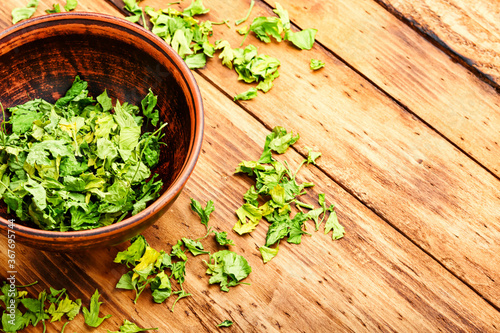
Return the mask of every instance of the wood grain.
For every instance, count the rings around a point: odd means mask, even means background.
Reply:
[[[232,250],[245,256],[254,270],[247,280],[251,285],[241,285],[224,294],[215,286],[209,286],[201,256],[188,259],[188,276],[183,287],[194,296],[179,301],[173,313],[169,311],[173,298],[161,305],[151,303],[150,293],[146,290],[136,305],[132,303],[133,293],[113,287],[126,269],[112,261],[117,252],[125,247],[68,254],[47,253],[19,247],[19,278],[22,283],[38,279],[41,283],[35,289],[66,287],[72,297],[82,297],[85,306],[96,287],[103,295],[101,313],[114,315],[98,329],[114,329],[126,318],[146,327],[160,327],[159,332],[218,332],[216,325],[226,319],[236,322],[227,332],[359,332],[392,331],[405,332],[440,331],[495,332],[500,326],[500,314],[481,298],[336,184],[317,168],[308,166],[299,173],[299,181],[312,181],[317,185],[304,200],[315,204],[318,193],[324,192],[328,201],[336,204],[338,214],[347,231],[345,238],[337,242],[319,232],[312,232],[313,225],[308,226],[313,235],[304,238],[301,245],[282,243],[277,257],[264,266],[256,247],[264,242],[266,229],[264,221],[251,235],[241,237],[230,231],[236,219],[234,211],[242,202],[242,195],[252,182],[246,177],[233,174],[234,166],[242,160],[257,159],[268,130],[203,78],[197,75],[208,114],[204,150],[192,178],[178,200],[153,228],[147,230],[144,235],[153,247],[168,250],[182,237],[201,237],[206,231],[189,207],[189,198],[193,197],[203,202],[214,198],[216,207],[209,224],[221,231],[227,231],[236,244]],[[304,158],[291,149],[282,159],[286,159],[294,169]],[[67,331],[87,332],[80,319],[68,325]],[[219,250],[211,237],[201,242],[211,251]],[[0,262],[6,260],[5,253],[1,252]],[[60,327],[51,324],[49,328]]]
[[[289,12],[291,19],[301,28],[318,28],[317,40],[339,57],[440,133],[496,175],[500,177],[500,97],[496,91],[448,56],[372,0],[337,1],[333,2],[313,0],[303,4],[289,0],[279,1]],[[274,2],[266,1],[270,6],[274,6]]]
[[[246,43],[258,44],[260,52],[278,57],[281,62],[280,76],[274,88],[266,95],[251,101],[241,103],[247,110],[269,128],[279,124],[300,131],[303,139],[299,147],[304,155],[307,146],[319,149],[325,155],[319,165],[326,173],[422,248],[498,307],[500,296],[498,262],[496,254],[500,249],[500,188],[498,180],[459,151],[428,127],[318,45],[310,52],[299,51],[284,43],[263,44],[250,37]],[[236,75],[217,61],[211,61],[201,73],[231,96],[248,89],[248,85],[235,83]],[[214,1],[206,18],[215,21],[230,17],[235,12],[243,12],[245,6],[236,4],[230,8]],[[219,27],[214,39],[228,39],[235,48],[243,38],[226,27]],[[307,66],[311,57],[326,61],[326,67],[318,72],[311,72]],[[257,5],[251,15],[273,15],[267,8]]]
[[[392,13],[405,21],[444,47],[445,50],[456,56],[486,76],[495,83],[497,88],[500,83],[500,25],[500,2],[494,1],[453,0],[421,1],[417,2],[402,0],[376,0]]]

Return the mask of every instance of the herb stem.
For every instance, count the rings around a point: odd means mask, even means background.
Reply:
[[[231,27],[229,24],[229,20],[224,20],[220,22],[211,22],[212,25],[221,25],[225,24],[228,28],[232,28]]]
[[[245,17],[236,21],[235,20],[235,25],[237,26],[246,21],[249,17],[254,6],[255,2],[256,1],[252,0],[250,6],[250,7]]]

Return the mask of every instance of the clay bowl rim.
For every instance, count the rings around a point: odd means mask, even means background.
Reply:
[[[118,28],[125,28],[128,33],[132,32],[151,43],[167,54],[169,59],[179,71],[187,86],[193,101],[193,123],[194,132],[191,137],[192,141],[189,148],[187,157],[179,174],[160,197],[150,204],[142,211],[119,222],[106,226],[88,230],[74,231],[51,231],[33,228],[14,223],[14,231],[21,236],[35,240],[49,240],[59,241],[70,240],[74,241],[79,238],[87,240],[98,239],[105,235],[111,239],[114,234],[118,235],[123,231],[140,225],[159,212],[169,203],[176,199],[189,179],[197,163],[201,150],[204,132],[204,113],[201,93],[198,85],[191,71],[179,55],[164,41],[150,31],[143,28],[122,18],[106,14],[87,12],[72,12],[70,13],[60,13],[53,15],[46,15],[22,21],[0,32],[0,40],[14,33],[46,22],[65,21],[71,23],[72,19],[86,20],[90,22],[105,22]],[[0,229],[9,229],[10,221],[0,215]]]

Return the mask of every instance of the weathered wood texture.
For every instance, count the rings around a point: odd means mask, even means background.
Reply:
[[[494,82],[497,86],[500,85],[500,25],[500,2],[493,0],[485,1],[463,0],[412,1],[402,0],[376,0],[392,13],[417,29],[441,45],[445,50],[458,57]]]
[[[236,324],[226,331],[243,332],[301,331],[308,332],[389,331],[408,332],[439,331],[495,332],[500,329],[500,314],[480,296],[497,306],[499,298],[500,188],[498,180],[325,49],[318,45],[310,52],[296,50],[287,43],[265,45],[250,37],[247,41],[259,46],[259,51],[278,58],[282,62],[281,75],[272,91],[252,101],[235,104],[229,98],[249,87],[236,81],[237,75],[214,59],[196,76],[203,94],[206,112],[206,137],[203,153],[193,176],[173,208],[152,228],[145,233],[152,246],[168,250],[181,237],[201,237],[205,230],[188,206],[190,196],[202,201],[214,199],[217,207],[210,224],[221,230],[229,231],[235,221],[234,211],[242,202],[241,197],[251,183],[248,178],[231,174],[240,160],[257,158],[269,128],[279,124],[301,133],[301,141],[285,157],[295,167],[303,157],[307,146],[323,152],[318,168],[309,166],[300,173],[300,179],[317,183],[306,201],[314,203],[318,193],[325,192],[328,200],[336,204],[338,214],[347,231],[344,239],[335,242],[321,233],[314,233],[299,246],[282,243],[277,258],[263,266],[256,247],[264,243],[265,222],[251,235],[243,237],[230,233],[236,244],[233,250],[245,256],[253,267],[249,286],[243,285],[225,294],[209,284],[201,258],[190,258],[185,288],[194,297],[181,300],[172,314],[169,310],[172,299],[165,305],[154,305],[146,291],[136,306],[132,302],[132,293],[113,288],[125,268],[111,263],[117,251],[126,247],[72,254],[52,254],[19,247],[19,280],[23,283],[36,279],[42,282],[37,288],[67,288],[73,297],[83,297],[85,306],[96,287],[103,293],[102,313],[114,314],[101,328],[115,330],[123,319],[135,320],[142,326],[160,326],[160,332],[181,331],[190,332],[217,331],[216,324],[228,318]],[[358,0],[348,3],[280,1],[301,28],[317,27],[319,40],[368,78],[398,99],[404,97],[415,102],[409,108],[442,116],[450,94],[430,79],[441,72],[450,88],[477,99],[478,112],[495,107],[494,92],[415,33],[375,4],[368,8]],[[247,9],[250,1],[226,2],[204,0],[211,12],[202,18],[217,21],[240,18]],[[217,26],[214,39],[228,39],[235,48],[243,38],[224,26]],[[335,38],[340,39],[339,27],[361,39],[356,45],[351,40],[336,44]],[[328,65],[317,73],[307,69],[310,58],[323,59]],[[11,0],[0,20],[1,27],[7,27],[11,9],[23,4]],[[365,64],[377,51],[392,73],[383,71],[383,66]],[[259,0],[251,16],[274,14]],[[85,331],[80,320],[69,325],[66,331]],[[491,132],[479,127],[489,139],[479,139],[471,149],[491,140]],[[142,5],[165,6],[162,1],[144,1]],[[203,242],[210,251],[216,250],[210,238]],[[475,289],[481,296],[453,276],[450,271]],[[392,87],[391,91],[377,82],[378,78]],[[7,262],[3,248],[0,252],[0,262]],[[499,126],[498,118],[491,118],[491,126]],[[360,24],[372,29],[359,33]],[[430,80],[424,90],[419,80]],[[87,0],[98,8],[103,2]],[[436,258],[437,262],[418,248],[415,244]],[[460,109],[467,111],[466,103],[461,100]],[[408,86],[414,87],[411,93],[403,93]],[[469,78],[464,82],[454,72]],[[448,122],[455,114],[446,113]],[[405,68],[411,60],[412,70]],[[444,133],[453,142],[453,135]]]
[[[136,305],[132,304],[133,292],[114,289],[114,285],[127,269],[111,262],[117,252],[125,247],[70,254],[45,253],[21,247],[18,259],[20,282],[41,281],[37,291],[44,287],[67,288],[72,297],[82,297],[85,305],[96,287],[103,293],[101,314],[111,313],[113,317],[98,329],[115,329],[124,318],[138,322],[143,327],[159,327],[161,332],[217,332],[215,325],[228,318],[236,323],[229,332],[358,332],[395,331],[402,332],[441,331],[495,332],[500,326],[500,314],[482,299],[354,198],[339,187],[317,168],[308,165],[299,174],[299,181],[312,181],[317,185],[304,201],[315,203],[318,193],[325,192],[328,201],[336,204],[339,217],[347,231],[345,239],[333,242],[329,236],[315,231],[310,223],[311,237],[305,237],[300,245],[281,244],[278,256],[264,266],[256,247],[264,243],[266,229],[264,221],[251,235],[241,237],[229,232],[237,245],[231,248],[249,259],[253,271],[247,280],[251,285],[241,285],[224,294],[215,286],[209,286],[201,256],[188,259],[188,273],[184,288],[194,296],[179,301],[173,313],[169,310],[174,298],[162,305],[152,303],[150,293],[145,291]],[[236,164],[244,159],[251,160],[259,157],[267,130],[203,78],[196,76],[202,90],[207,113],[206,136],[204,149],[192,178],[174,206],[155,226],[143,234],[154,248],[168,250],[182,237],[202,237],[206,231],[189,207],[189,196],[204,202],[214,198],[216,207],[209,225],[221,231],[230,231],[235,221],[234,211],[242,202],[242,195],[252,182],[246,177],[232,174]],[[286,159],[294,169],[304,158],[291,149],[282,159]],[[81,319],[68,325],[67,331],[87,332]],[[218,250],[211,236],[202,242],[211,251]],[[0,261],[7,260],[2,252]]]
[[[494,89],[423,38],[413,30],[372,0],[336,1],[311,0],[304,4],[289,0],[279,1],[288,10],[293,21],[301,28],[318,28],[317,40],[403,105],[495,174],[500,177],[500,97]],[[274,2],[268,1],[269,5],[274,6]]]
[[[298,146],[304,154],[307,146],[319,149],[324,154],[320,167],[330,176],[417,244],[488,299],[498,305],[500,273],[498,269],[500,263],[495,254],[500,250],[500,188],[498,180],[353,71],[318,45],[311,51],[300,51],[285,43],[263,44],[249,37],[246,42],[258,45],[260,52],[279,58],[282,64],[279,78],[270,92],[242,105],[269,128],[278,124],[300,131],[303,138]],[[222,90],[233,96],[249,88],[246,84],[235,82],[237,74],[224,67],[215,58],[201,72]],[[217,21],[234,17],[234,13],[244,13],[247,4],[237,2],[230,8],[219,2],[213,2],[206,19]],[[235,48],[243,38],[224,26],[219,26],[214,39],[228,39]],[[319,72],[311,72],[307,66],[311,58],[323,59],[327,66]],[[258,4],[251,15],[273,15],[269,9]],[[150,1],[146,3],[158,8],[159,2]]]

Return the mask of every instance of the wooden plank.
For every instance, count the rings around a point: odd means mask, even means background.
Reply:
[[[302,28],[318,28],[317,40],[415,114],[496,175],[500,177],[500,96],[496,91],[422,37],[372,0],[326,1],[312,0],[303,5],[291,0],[279,1],[289,12],[292,21]],[[266,1],[270,6],[274,6],[274,1]],[[234,9],[244,11],[243,5]],[[484,1],[476,1],[478,8]]]
[[[250,37],[246,43],[258,44],[260,52],[277,57],[282,61],[281,75],[273,89],[266,95],[241,104],[269,128],[279,125],[300,130],[303,138],[300,150],[305,155],[307,146],[319,149],[325,155],[320,164],[323,170],[367,205],[491,302],[499,306],[500,294],[500,261],[496,255],[500,249],[500,188],[498,180],[397,104],[325,50],[318,46],[307,52],[297,50],[285,43],[265,45]],[[215,60],[209,62],[201,72],[222,90],[233,96],[248,89],[248,85],[235,81],[238,76]],[[203,19],[219,21],[244,13],[247,5],[239,2],[229,7],[220,2],[211,2],[211,11]],[[232,30],[219,25],[213,39],[228,39],[235,48],[243,39]],[[326,67],[319,72],[311,72],[307,66],[311,57],[326,61]],[[252,15],[273,15],[267,7],[257,4]],[[148,1],[144,4],[159,8],[160,2]]]
[[[262,263],[256,245],[263,245],[266,229],[264,221],[251,235],[241,237],[230,231],[236,220],[235,211],[242,202],[242,195],[252,182],[246,177],[232,174],[235,167],[242,159],[250,160],[259,158],[267,129],[200,76],[195,76],[203,93],[207,113],[205,141],[202,154],[192,177],[176,203],[145,236],[153,247],[169,250],[181,237],[200,237],[205,234],[205,228],[189,207],[189,198],[194,197],[203,202],[214,198],[216,207],[209,224],[221,231],[227,231],[236,244],[232,249],[248,258],[253,270],[248,280],[252,285],[241,285],[225,293],[208,283],[202,256],[188,259],[188,275],[183,287],[194,296],[179,301],[173,313],[169,311],[173,298],[161,305],[151,303],[151,294],[146,290],[135,306],[132,302],[132,292],[114,289],[115,284],[126,271],[125,267],[111,263],[117,252],[125,247],[66,254],[56,254],[19,247],[19,282],[42,281],[36,290],[51,286],[57,288],[65,287],[73,297],[83,297],[85,306],[96,287],[103,295],[102,313],[114,315],[99,328],[114,330],[123,319],[134,320],[144,327],[159,327],[159,332],[218,332],[216,325],[226,319],[236,322],[229,332],[359,332],[392,331],[405,332],[440,331],[495,332],[500,326],[500,314],[481,298],[336,184],[316,167],[307,166],[299,174],[299,181],[312,181],[317,185],[305,200],[315,204],[318,193],[325,192],[327,200],[336,204],[338,214],[348,233],[341,241],[332,241],[329,235],[314,232],[299,245],[281,243],[279,255],[266,265]],[[284,157],[294,169],[303,158],[292,149]],[[80,320],[68,324],[67,331],[85,331]],[[210,251],[220,250],[209,237],[203,242]],[[0,254],[0,262],[7,260],[3,250]]]
[[[376,0],[392,13],[432,39],[441,46],[450,54],[454,55],[490,79],[498,87],[500,83],[500,2],[488,0],[475,1],[467,0],[446,0],[420,1],[416,2],[403,0]]]

